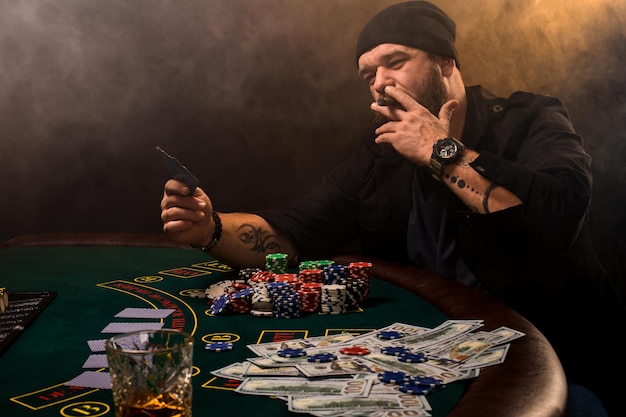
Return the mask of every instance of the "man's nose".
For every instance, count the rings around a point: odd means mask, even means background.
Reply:
[[[374,91],[381,95],[384,95],[384,91],[385,87],[395,84],[389,72],[384,69],[377,69],[376,76],[372,87]]]

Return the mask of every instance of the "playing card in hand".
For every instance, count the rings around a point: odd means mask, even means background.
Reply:
[[[199,184],[198,180],[183,164],[178,161],[178,159],[170,155],[157,145],[156,149],[161,152],[164,161],[170,173],[174,179],[184,182],[190,189],[190,195],[193,195],[195,189]]]

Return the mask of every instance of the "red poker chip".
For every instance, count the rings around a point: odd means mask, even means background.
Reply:
[[[324,284],[320,282],[306,282],[301,285],[302,290],[303,289],[319,291],[320,291]]]
[[[369,262],[357,261],[356,262],[352,262],[347,265],[351,268],[360,269],[365,269],[370,268],[374,265],[373,264]]]
[[[311,269],[309,270],[303,270],[299,272],[299,276],[302,281],[306,283],[322,283],[324,280],[324,274],[323,270],[317,269]]]
[[[354,355],[361,356],[366,355],[371,353],[372,352],[368,349],[363,347],[357,346],[354,346],[350,347],[345,347],[340,349],[340,353],[348,355]]]

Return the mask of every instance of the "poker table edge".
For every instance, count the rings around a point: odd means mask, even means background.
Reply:
[[[142,247],[157,247],[186,249],[193,250],[189,245],[182,244],[174,241],[166,235],[153,233],[101,233],[37,233],[20,235],[0,243],[0,248],[6,247],[25,246],[119,246]]]
[[[451,319],[484,319],[483,329],[487,331],[504,326],[523,332],[525,336],[512,342],[505,363],[482,369],[479,377],[474,379],[448,417],[482,417],[488,409],[490,417],[505,417],[566,416],[567,384],[561,363],[549,342],[535,326],[517,312],[498,301],[478,291],[434,273],[415,267],[357,255],[341,255],[333,258],[337,263],[346,264],[355,261],[372,262],[372,276],[403,288],[436,306],[439,310]],[[525,359],[520,362],[516,358]]]
[[[487,410],[491,417],[549,417],[566,416],[567,384],[561,364],[552,347],[543,334],[521,315],[498,301],[461,284],[420,268],[357,255],[341,255],[333,258],[337,263],[347,264],[353,261],[364,261],[373,263],[372,273],[374,277],[391,283],[411,292],[432,304],[451,319],[484,319],[484,329],[488,331],[505,326],[524,332],[525,336],[512,342],[505,363],[485,368],[469,385],[467,390],[447,417],[483,417]],[[35,233],[20,235],[1,243],[0,247],[49,246],[116,246],[176,248],[193,250],[189,246],[175,242],[165,235],[148,233]],[[515,361],[519,357],[524,357],[524,361]]]

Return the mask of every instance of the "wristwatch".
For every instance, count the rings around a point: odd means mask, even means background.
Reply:
[[[434,178],[440,181],[445,167],[459,160],[465,147],[461,142],[456,139],[451,137],[440,139],[433,145],[433,150],[430,161],[430,168]]]

